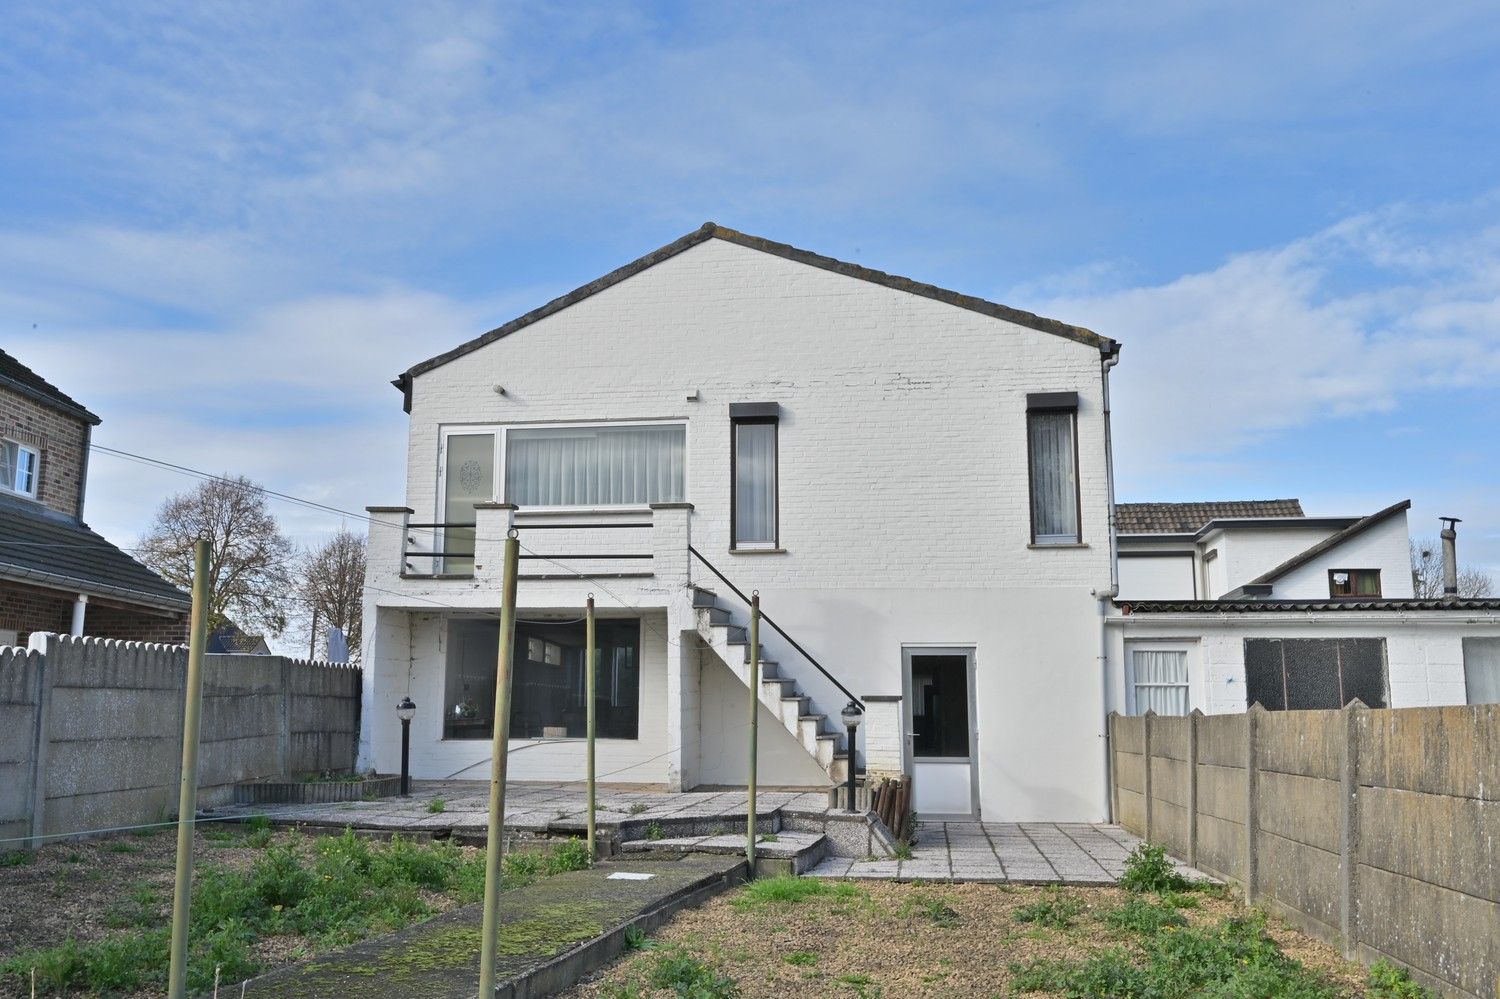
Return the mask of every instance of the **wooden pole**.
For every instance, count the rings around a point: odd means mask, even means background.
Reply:
[[[187,953],[195,822],[199,739],[202,699],[202,667],[207,624],[209,547],[208,540],[198,540],[195,544],[189,645],[187,665],[178,815],[178,829],[169,972],[169,999],[184,999],[186,992]]]
[[[597,658],[595,606],[594,598],[592,594],[587,597],[586,614],[586,654],[585,658],[586,680],[587,796],[587,844],[588,854],[591,864],[596,856],[596,687]]]
[[[760,609],[758,591],[753,591],[752,596],[748,641],[749,645],[749,744],[747,794],[747,844],[748,878],[755,878],[756,856],[757,820],[756,796],[757,792],[759,681],[760,657],[759,635]]]
[[[513,530],[504,543],[502,599],[492,743],[492,769],[487,840],[485,892],[482,925],[480,981],[479,996],[488,999],[494,997],[498,938],[498,905],[500,888],[508,746],[519,543]]]

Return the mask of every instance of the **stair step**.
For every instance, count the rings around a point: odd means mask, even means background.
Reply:
[[[712,608],[716,607],[717,596],[713,591],[705,588],[694,586],[693,591],[692,606],[696,608]]]
[[[730,645],[748,645],[748,631],[745,627],[737,625],[725,625],[726,635],[726,643]]]
[[[813,714],[799,714],[798,719],[800,721],[815,721],[820,723],[826,719],[828,715],[815,713]]]
[[[781,685],[783,692],[789,686],[795,687],[796,680],[792,678],[770,677],[761,676],[761,681],[762,685],[777,684]],[[782,699],[787,699],[787,696],[783,696]]]
[[[712,625],[728,625],[732,623],[733,619],[731,612],[722,608],[712,606],[707,608],[708,612],[709,620]]]

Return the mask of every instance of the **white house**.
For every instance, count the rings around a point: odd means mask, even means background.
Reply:
[[[1357,697],[1370,707],[1407,707],[1500,701],[1500,599],[1414,599],[1406,500],[1364,517],[1306,517],[1297,499],[1213,503],[1121,503],[1116,508],[1120,590],[1116,615],[1110,619],[1111,702],[1130,713],[1182,714],[1196,708],[1208,713],[1242,711],[1256,701],[1271,709],[1336,708]]]
[[[746,598],[757,591],[772,626],[761,629],[768,678],[758,686],[761,784],[824,788],[847,773],[840,712],[853,696],[865,709],[857,756],[868,772],[913,772],[920,813],[1093,821],[1106,817],[1104,639],[1112,582],[1108,374],[1119,345],[1094,332],[710,225],[400,376],[410,419],[406,504],[372,509],[365,633],[365,763],[389,772],[398,766],[397,700],[408,694],[418,706],[412,730],[412,771],[421,777],[488,776],[502,540],[513,523],[522,546],[510,775],[515,780],[577,780],[583,776],[582,609],[592,593],[601,612],[601,779],[682,789],[743,783],[747,756]]]
[[[365,619],[362,763],[389,773],[399,767],[398,699],[413,698],[412,769],[418,777],[488,776],[504,537],[514,528],[522,545],[509,775],[520,781],[576,781],[584,775],[583,607],[591,594],[599,606],[601,780],[685,789],[744,783],[751,695],[758,699],[760,783],[813,789],[844,780],[849,764],[839,713],[852,699],[865,711],[855,756],[866,773],[911,773],[920,814],[1089,822],[1107,818],[1106,712],[1243,710],[1252,698],[1273,707],[1461,703],[1500,681],[1500,601],[1413,601],[1404,503],[1366,517],[1306,518],[1296,500],[1230,504],[1121,504],[1117,560],[1107,385],[1120,345],[1088,330],[710,225],[444,354],[416,365],[397,379],[410,416],[405,504],[372,508]],[[765,679],[748,691],[747,601],[760,594]]]

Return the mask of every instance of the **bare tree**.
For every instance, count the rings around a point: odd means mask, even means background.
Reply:
[[[1444,576],[1444,562],[1441,545],[1436,539],[1415,539],[1410,542],[1410,555],[1415,595],[1419,598],[1438,599],[1443,596]],[[1458,566],[1458,596],[1466,598],[1487,597],[1496,591],[1492,577],[1480,568],[1462,565]]]
[[[292,587],[293,550],[268,508],[263,488],[243,477],[226,477],[204,481],[197,489],[173,496],[163,504],[141,546],[141,560],[175,585],[191,588],[196,540],[205,539],[209,542],[209,625],[211,629],[230,621],[247,630],[258,630],[278,637],[287,625],[286,598]]]
[[[310,636],[309,650],[315,658],[320,649],[326,654],[327,649],[325,629],[330,626],[339,628],[346,638],[351,662],[358,662],[362,627],[362,604],[366,559],[365,538],[346,530],[342,530],[326,542],[305,552],[299,563],[299,620],[308,624]]]

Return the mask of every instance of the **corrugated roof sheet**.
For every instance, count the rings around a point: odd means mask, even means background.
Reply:
[[[0,495],[0,578],[72,589],[92,595],[172,609],[190,608],[190,596],[78,521],[25,500]]]
[[[1271,613],[1336,611],[1343,612],[1374,611],[1445,611],[1458,613],[1480,611],[1489,612],[1500,611],[1500,598],[1461,598],[1456,600],[1404,598],[1366,600],[1350,599],[1299,600],[1289,599],[1237,599],[1182,601],[1158,600],[1116,600],[1116,604],[1125,614]]]
[[[1212,520],[1234,518],[1304,517],[1299,499],[1284,499],[1187,502],[1158,502],[1120,503],[1116,505],[1117,529],[1119,534],[1161,534],[1194,533]]]
[[[98,424],[101,420],[83,406],[8,353],[0,349],[0,383],[5,383],[31,397],[69,412],[93,424]]]

